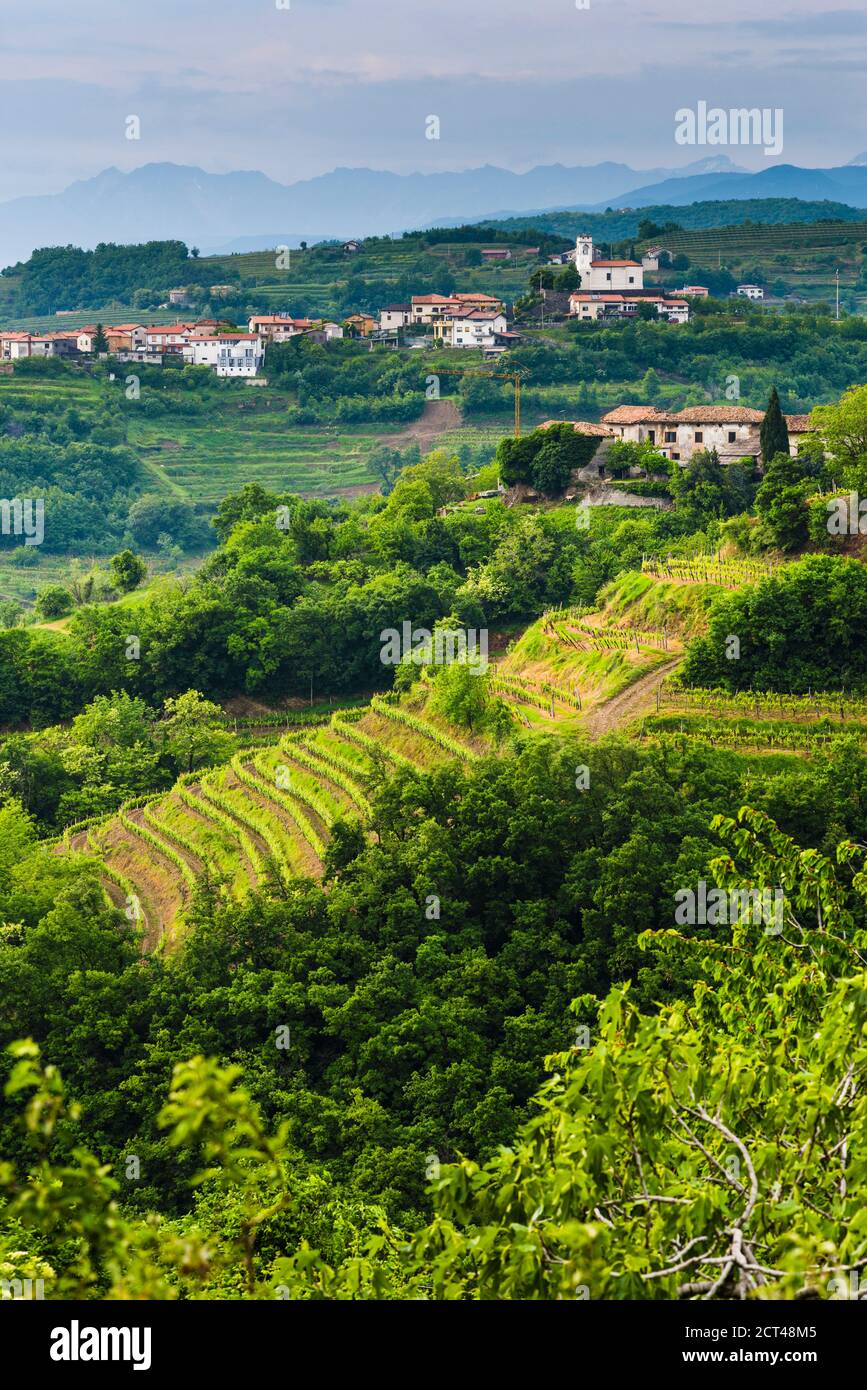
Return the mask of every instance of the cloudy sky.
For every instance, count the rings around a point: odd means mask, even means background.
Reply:
[[[217,172],[256,168],[285,183],[342,166],[365,166],[402,172],[468,168],[491,162],[520,171],[540,163],[584,164],[612,158],[639,168],[675,166],[715,151],[686,149],[674,143],[674,111],[705,99],[712,106],[782,107],[785,114],[784,162],[821,165],[846,162],[867,148],[864,77],[867,60],[867,9],[816,0],[588,0],[486,0],[76,0],[0,0],[0,199],[57,190],[112,165],[124,169],[164,159]],[[760,150],[729,149],[736,162],[754,168],[766,162]],[[141,121],[141,140],[126,140],[126,119],[133,114]],[[425,118],[439,116],[441,139],[425,140]]]

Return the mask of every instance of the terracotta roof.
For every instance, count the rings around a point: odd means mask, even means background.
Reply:
[[[628,424],[642,422],[647,420],[657,421],[663,418],[660,412],[653,406],[624,405],[606,413],[602,418],[603,423],[618,424]]]
[[[763,411],[741,406],[706,405],[686,408],[678,412],[664,412],[653,406],[624,405],[616,408],[602,417],[604,422],[623,425],[639,423],[660,424],[728,425],[741,424],[760,425],[765,417]],[[785,417],[788,427],[794,432],[804,432],[810,428],[810,417],[806,415],[790,415]]]
[[[594,260],[591,261],[591,268],[602,267],[630,267],[641,268],[641,263],[636,261],[615,259],[611,260]]]
[[[747,424],[761,424],[764,417],[764,412],[746,407],[732,406],[714,406],[710,405],[687,408],[678,412],[672,417],[681,423],[712,424],[742,423]]]
[[[472,320],[492,321],[494,318],[502,317],[502,313],[477,309],[471,310],[461,309],[456,311],[452,311],[452,317],[456,317],[463,321]]]
[[[416,295],[412,297],[412,304],[448,304],[452,302],[451,297],[437,294],[430,294],[426,295]]]

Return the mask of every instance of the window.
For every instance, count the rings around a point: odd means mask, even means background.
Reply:
[[[675,443],[677,438],[676,431],[666,431],[664,437],[665,443]]]
[[[606,280],[611,282],[612,278],[612,274],[610,271],[606,273]]]
[[[695,431],[695,443],[703,443],[703,431]]]
[[[736,443],[736,431],[728,431],[728,443]]]
[[[672,460],[676,461],[680,461],[680,454],[673,451],[671,455]]]
[[[628,282],[630,285],[635,283],[635,277],[631,275],[628,278]]]

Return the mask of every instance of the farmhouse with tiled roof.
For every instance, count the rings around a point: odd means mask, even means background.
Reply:
[[[648,442],[666,457],[679,462],[687,462],[694,451],[715,449],[722,463],[730,463],[742,458],[758,458],[761,452],[760,429],[764,416],[762,411],[742,406],[726,404],[690,407],[678,412],[665,412],[653,406],[620,406],[603,416],[602,423],[610,428],[617,438],[633,442]],[[796,455],[799,439],[809,431],[809,416],[792,415],[786,417],[792,455]]]

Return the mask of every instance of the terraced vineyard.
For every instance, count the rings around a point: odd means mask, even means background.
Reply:
[[[770,561],[734,558],[723,558],[718,555],[701,555],[687,558],[645,559],[642,563],[642,573],[654,578],[692,584],[710,584],[725,588],[733,589],[756,583],[771,576],[779,566]]]
[[[643,723],[643,735],[678,734],[706,745],[737,750],[783,750],[808,755],[828,747],[842,736],[856,738],[863,748],[867,743],[867,723],[851,721],[844,725],[825,717],[813,723],[767,719],[717,719],[685,714],[667,714],[647,717]]]
[[[355,818],[370,827],[372,787],[383,774],[398,769],[423,770],[444,757],[471,762],[483,751],[480,744],[459,738],[443,721],[385,699],[374,699],[367,707],[337,710],[327,722],[314,722],[274,733],[269,741],[249,746],[220,768],[182,776],[170,792],[128,803],[115,813],[72,826],[52,845],[55,853],[78,852],[98,859],[106,892],[142,929],[146,948],[170,947],[183,932],[185,915],[200,881],[217,886],[223,894],[239,899],[266,883],[285,891],[299,878],[321,876],[331,828],[338,818]]]
[[[780,279],[793,291],[810,298],[833,295],[835,270],[839,269],[841,288],[851,289],[858,284],[867,235],[867,221],[822,221],[810,223],[782,224],[756,224],[675,231],[664,235],[664,245],[674,254],[686,253],[694,264],[691,273],[701,283],[700,268],[724,266],[739,278],[757,268],[767,283]]]
[[[675,682],[664,682],[659,691],[659,705],[689,711],[699,711],[712,718],[727,718],[746,716],[755,719],[833,720],[841,722],[867,720],[867,698],[828,691],[811,694],[763,693],[750,691],[732,692],[726,690],[682,687]]]
[[[580,650],[604,651],[634,649],[637,655],[643,647],[667,651],[678,645],[670,639],[666,628],[650,629],[625,625],[599,618],[595,621],[581,609],[571,610],[559,610],[543,616],[543,628],[546,633],[565,645]]]
[[[340,428],[336,426],[289,426],[286,419],[287,395],[264,387],[261,395],[227,398],[205,416],[166,422],[129,417],[129,442],[163,485],[194,502],[214,506],[238,484],[240,459],[244,482],[255,482],[275,492],[296,491],[309,495],[333,495],[374,488],[379,485],[368,460],[382,439],[395,429],[381,424]]]

